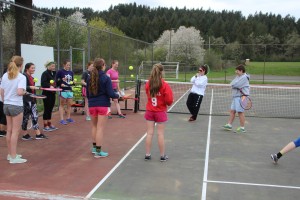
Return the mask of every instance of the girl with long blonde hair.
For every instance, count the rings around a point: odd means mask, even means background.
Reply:
[[[23,66],[23,58],[20,56],[13,56],[8,66],[7,72],[3,76],[0,88],[1,97],[2,97],[4,105],[3,109],[6,116],[7,122],[7,132],[6,139],[8,151],[7,159],[11,164],[24,163],[28,160],[22,158],[22,155],[17,154],[17,142],[21,127],[23,115],[23,98],[22,96],[26,94],[26,80],[25,76],[21,73]]]

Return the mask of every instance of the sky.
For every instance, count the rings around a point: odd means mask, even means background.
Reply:
[[[186,7],[186,9],[198,9],[196,8],[207,10],[220,11],[224,10],[231,11],[241,11],[243,16],[247,17],[251,14],[254,15],[257,11],[257,13],[261,12],[264,14],[269,13],[275,14],[279,14],[283,17],[289,15],[296,18],[296,22],[300,17],[300,0],[138,0],[134,1],[126,0],[111,0],[113,1],[105,0],[33,0],[33,4],[38,7],[48,8],[57,7],[63,7],[72,8],[76,7],[85,8],[91,8],[95,11],[100,11],[107,10],[111,5],[126,4],[136,2],[137,5],[145,5],[151,8],[164,7],[182,8]]]

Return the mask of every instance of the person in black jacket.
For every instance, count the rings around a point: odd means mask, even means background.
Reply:
[[[49,91],[43,90],[42,95],[44,95],[48,97],[44,99],[43,98],[44,109],[43,118],[44,122],[44,126],[43,130],[46,131],[53,131],[59,129],[54,126],[53,126],[51,121],[52,117],[52,112],[55,104],[56,98],[56,92],[54,91]],[[47,70],[42,73],[41,78],[41,87],[44,88],[54,88],[56,87],[55,78],[56,74],[55,67],[56,66],[55,62],[51,61],[50,61],[45,64],[46,69]]]
[[[26,133],[27,129],[28,125],[29,117],[31,117],[32,123],[32,127],[35,131],[36,135],[35,139],[44,139],[48,138],[44,134],[40,132],[39,128],[38,119],[38,113],[36,99],[31,97],[28,95],[24,95],[23,98],[23,103],[24,111],[22,125],[22,129],[26,134],[23,134],[22,140],[32,140],[32,138],[28,133]],[[35,70],[35,65],[32,63],[27,63],[25,66],[24,72],[23,74],[26,78],[26,92],[30,93],[35,94],[35,89],[37,89],[35,86],[35,82],[33,76],[32,78],[32,74],[34,74]]]

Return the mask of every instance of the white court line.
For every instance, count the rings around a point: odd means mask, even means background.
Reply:
[[[212,109],[213,97],[213,88],[212,90],[210,106],[210,112],[208,126],[207,140],[206,149],[205,161],[204,172],[203,178],[202,195],[202,200],[206,200],[207,184],[208,169],[209,153],[210,142],[211,128]]]
[[[294,186],[290,186],[278,185],[262,184],[253,183],[237,182],[221,181],[216,181],[208,180],[205,182],[209,183],[213,183],[228,184],[240,185],[255,186],[270,187],[282,188],[293,189],[300,189],[300,187]]]
[[[85,199],[89,199],[98,188],[107,180],[110,176],[124,161],[129,155],[142,141],[146,136],[146,134],[144,134],[140,140],[133,146],[121,160],[116,164],[104,178],[100,180],[100,181],[89,193],[85,198]]]

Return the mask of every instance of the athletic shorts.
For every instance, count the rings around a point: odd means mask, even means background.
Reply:
[[[244,109],[241,107],[240,102],[240,97],[234,97],[232,101],[231,108],[231,110],[235,110],[237,112],[244,112]]]
[[[64,91],[60,93],[60,96],[66,99],[70,99],[73,98],[73,92],[69,91]]]
[[[23,106],[19,106],[7,104],[4,104],[3,109],[5,115],[7,116],[11,116],[13,117],[19,115],[21,113],[23,113]]]
[[[95,117],[99,116],[97,115],[101,115],[105,116],[109,115],[110,111],[110,108],[108,107],[90,107],[89,110],[90,116]]]
[[[148,111],[146,110],[144,117],[147,121],[153,121],[158,123],[162,123],[168,121],[168,117],[166,112],[165,111],[159,112]]]

